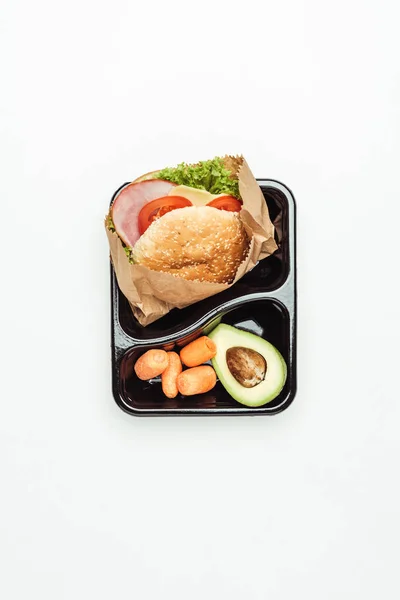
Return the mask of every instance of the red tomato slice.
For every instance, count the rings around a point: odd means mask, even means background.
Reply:
[[[242,207],[241,201],[232,196],[226,195],[215,199],[208,203],[207,206],[213,207],[218,209],[223,210],[234,212],[239,212]]]
[[[192,203],[186,198],[179,196],[173,196],[172,195],[158,198],[146,204],[141,210],[138,216],[138,226],[140,235],[142,235],[154,220],[175,209],[192,206]]]

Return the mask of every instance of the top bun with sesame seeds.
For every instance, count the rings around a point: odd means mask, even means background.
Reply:
[[[199,207],[192,206],[173,210],[153,222],[135,244],[132,250],[133,262],[147,267],[152,270],[168,273],[187,280],[217,283],[230,283],[234,280],[238,267],[248,254],[249,240],[245,229],[238,213],[222,210],[207,206]]]

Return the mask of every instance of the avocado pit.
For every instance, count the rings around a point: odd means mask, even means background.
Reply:
[[[267,369],[267,364],[265,358],[258,352],[249,348],[237,346],[226,349],[226,360],[229,371],[238,383],[247,388],[253,388],[264,380]]]

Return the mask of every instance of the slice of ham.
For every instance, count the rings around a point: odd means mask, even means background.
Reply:
[[[111,215],[116,231],[121,239],[129,246],[133,247],[140,236],[138,225],[138,216],[144,205],[153,200],[168,195],[170,191],[177,184],[162,180],[153,179],[127,185],[117,196],[114,201],[111,210]]]

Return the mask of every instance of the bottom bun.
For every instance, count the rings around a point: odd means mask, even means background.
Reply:
[[[202,207],[189,207],[173,210],[154,222],[150,226],[134,246],[132,256],[135,263],[143,265],[154,271],[166,272],[187,280],[217,283],[230,283],[234,280],[238,267],[245,258],[249,248],[249,240],[239,214],[206,206]]]

